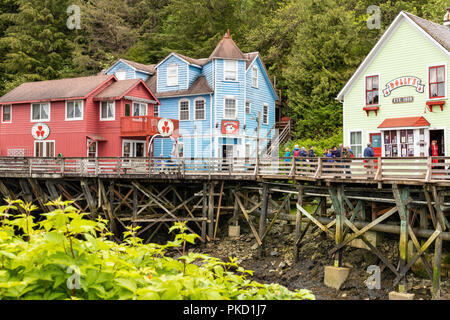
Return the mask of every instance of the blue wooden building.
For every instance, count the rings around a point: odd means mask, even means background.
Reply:
[[[153,111],[155,116],[179,120],[181,138],[178,141],[178,147],[174,149],[174,141],[166,138],[156,138],[153,143],[153,155],[166,157],[180,155],[186,158],[223,158],[227,157],[244,158],[256,157],[258,133],[261,140],[259,151],[265,151],[275,136],[275,125],[277,93],[258,52],[243,53],[234,42],[228,31],[208,58],[195,59],[173,52],[156,65],[146,65],[122,59],[118,61],[107,70],[106,74],[115,74],[119,80],[124,79],[142,78],[162,104]],[[258,113],[260,117],[260,128],[258,132]]]

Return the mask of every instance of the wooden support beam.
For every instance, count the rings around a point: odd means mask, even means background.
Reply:
[[[95,219],[97,216],[97,210],[95,202],[90,190],[88,182],[86,179],[82,179],[80,182],[84,195],[89,207],[90,213],[91,218]]]
[[[442,226],[438,222],[437,232],[440,232],[435,242],[434,264],[433,267],[433,276],[432,295],[433,299],[438,300],[440,299],[441,295],[441,267],[442,245],[442,237],[441,233],[442,229]]]
[[[336,224],[335,239],[336,245],[338,248],[343,241],[343,230],[345,215],[344,202],[343,189],[343,185],[336,186],[332,186],[329,190],[330,195],[333,205],[335,212],[336,220]],[[341,250],[342,246],[340,248],[334,251],[335,256],[334,261],[334,267],[342,267],[342,254]]]
[[[211,240],[213,238],[213,234],[214,222],[213,224],[214,216],[214,184],[212,181],[209,185],[209,193],[208,212],[208,236]]]
[[[34,195],[39,204],[43,211],[49,212],[54,210],[56,209],[52,206],[47,206],[46,203],[50,200],[47,194],[43,191],[38,182],[36,179],[29,178],[27,179],[32,189]]]
[[[265,248],[263,238],[262,238],[265,232],[266,226],[266,222],[268,210],[269,198],[269,186],[267,183],[263,183],[262,196],[261,214],[259,222],[259,236],[261,239],[262,243],[259,247],[258,250],[258,254],[259,258],[262,258],[265,254],[264,250]]]
[[[224,185],[225,181],[222,181],[221,187],[219,200],[217,210],[216,220],[215,225],[214,234],[213,238],[215,239],[216,237],[219,221],[220,216],[220,212],[222,200],[223,194]]]
[[[236,199],[240,208],[243,213],[246,220],[249,225],[252,232],[254,236],[257,241],[259,246],[263,245],[262,244],[262,242],[259,236],[257,231],[249,217],[249,216],[244,206],[241,201],[237,192],[234,192]]]
[[[207,218],[208,214],[208,185],[207,183],[203,183],[203,201],[202,216],[203,218]],[[206,239],[207,233],[206,235],[207,227],[207,222],[205,219],[202,223],[201,232],[201,236],[204,241],[206,241]]]
[[[302,213],[297,207],[296,215],[295,234],[295,238],[293,239],[299,239],[300,238],[300,234],[302,230]],[[303,185],[299,184],[297,188],[298,193],[297,204],[301,207],[303,207],[304,190]],[[298,244],[295,240],[294,245],[294,261],[298,263],[299,249],[299,242]]]

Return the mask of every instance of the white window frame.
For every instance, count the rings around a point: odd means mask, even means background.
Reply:
[[[253,66],[252,69],[252,87],[254,88],[258,88],[259,84],[258,82],[259,70],[257,66]]]
[[[269,104],[265,103],[264,102],[262,109],[262,124],[267,125],[269,124]],[[265,108],[267,108],[267,112],[264,112]],[[266,116],[266,121],[264,121],[264,119]]]
[[[383,94],[382,84],[381,79],[381,74],[368,74],[364,75],[364,87],[363,85],[364,90],[363,95],[363,99],[364,101],[363,106],[368,107],[372,107],[381,106],[381,100],[384,95]],[[368,105],[367,102],[366,92],[367,84],[367,78],[369,77],[373,77],[376,76],[378,77],[378,84],[379,88],[378,89],[378,93],[379,99],[378,104]]]
[[[361,135],[361,157],[363,157],[365,148],[364,147],[364,130],[362,129],[351,129],[353,130],[349,130],[349,133],[348,140],[349,138],[348,145],[352,150],[355,157],[356,158],[359,156],[357,155],[352,147],[353,146],[359,146],[359,144],[351,144],[351,137],[352,133],[360,133]],[[383,135],[382,138],[383,140]]]
[[[447,99],[448,95],[447,94],[448,78],[447,69],[447,63],[445,62],[441,62],[443,63],[439,63],[427,64],[426,69],[427,86],[426,86],[425,90],[427,90],[425,94],[426,94],[426,97],[427,101],[440,100],[442,100]],[[437,67],[439,66],[444,66],[445,84],[445,96],[443,97],[438,97],[432,98],[429,96],[430,84],[429,71],[431,67]]]
[[[206,100],[203,98],[198,98],[194,100],[194,120],[206,120]],[[203,118],[197,118],[197,102],[200,102],[198,101],[203,101],[203,114],[204,114]]]
[[[120,81],[121,80],[126,80],[127,76],[127,74],[126,70],[120,69],[115,72],[115,74],[116,78]]]
[[[223,60],[224,62],[223,61],[224,68],[223,66],[224,74],[224,81],[238,82],[238,61],[236,60],[232,60],[226,59],[228,60]],[[233,73],[234,74],[234,78],[228,77],[229,73]]]
[[[36,143],[43,143],[44,149],[44,154],[47,153],[47,143],[52,143],[53,141],[53,154],[55,158],[56,156],[56,144],[55,140],[34,140],[34,157],[37,157],[36,152],[37,151],[36,147]],[[45,158],[47,157],[42,157]]]
[[[44,102],[42,103],[31,103],[30,106],[30,116],[31,122],[49,122],[51,118],[51,103],[49,102]],[[33,105],[40,105],[42,108],[42,105],[48,105],[48,119],[41,119],[43,118],[33,120]]]
[[[100,109],[99,111],[100,115],[100,121],[114,121],[115,119],[115,111],[116,107],[115,105],[115,101],[100,101],[99,105]],[[107,103],[107,107],[110,103],[112,103],[112,107],[113,115],[112,117],[102,117],[102,105],[103,103]]]
[[[179,102],[178,106],[179,116],[179,121],[190,121],[190,103],[189,99],[181,99]],[[188,118],[186,119],[182,119],[181,116],[181,105],[183,102],[187,102],[188,108],[187,112],[188,114]],[[184,112],[186,112],[185,110]]]
[[[2,118],[1,121],[3,123],[12,123],[12,105],[2,105],[1,112],[2,112],[1,117]],[[4,108],[6,107],[10,107],[10,119],[9,121],[5,121],[4,118]]]
[[[166,73],[167,71],[166,78],[166,85],[169,87],[174,86],[178,86],[179,84],[179,68],[178,64],[176,64],[172,63],[167,66]],[[173,75],[169,74],[171,69],[173,73],[173,69],[175,70],[175,74]]]
[[[153,115],[155,117],[160,117],[160,111],[159,113],[160,109],[159,111],[159,105],[154,105],[153,108],[153,112],[154,110]]]
[[[147,151],[147,142],[144,140],[135,140],[125,139],[123,140],[122,141],[122,157],[126,157],[124,155],[124,147],[125,143],[131,143],[131,147],[130,152],[132,155],[133,153],[135,154],[136,149],[132,146],[136,143],[143,143],[144,145],[144,156],[142,157],[146,157]],[[136,158],[138,157],[134,156],[130,155],[130,158]]]
[[[82,100],[67,100],[65,104],[65,121],[79,121],[84,119],[84,101]],[[68,104],[69,102],[73,102],[75,107],[75,103],[77,102],[81,102],[81,117],[78,117],[68,118]]]
[[[245,114],[251,114],[251,102],[250,100],[246,100],[245,105]]]
[[[91,141],[93,146],[95,143],[96,147],[95,158],[99,157],[98,156],[98,141],[94,141],[90,139],[87,139],[87,146],[86,155],[89,159],[89,146],[91,143]]]
[[[226,96],[223,101],[224,101],[223,108],[223,118],[228,120],[233,120],[237,119],[238,109],[238,102],[236,97],[232,96]],[[234,117],[227,117],[226,108],[226,101],[228,100],[234,100],[235,102],[235,112]]]
[[[136,102],[132,102],[131,110],[131,114],[134,118],[135,116],[135,105],[139,105],[139,111],[141,110],[141,106],[145,105],[145,114],[143,115],[139,114],[139,116],[147,116],[148,114],[148,104],[146,103]]]

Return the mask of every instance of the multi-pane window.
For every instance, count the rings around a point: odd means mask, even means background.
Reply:
[[[360,131],[356,131],[354,132],[350,132],[350,147],[355,157],[360,158],[363,156],[362,151],[362,132]]]
[[[245,113],[247,114],[251,114],[251,102],[247,100],[245,106]]]
[[[32,104],[32,121],[50,121],[50,104],[48,103],[36,103]]]
[[[99,104],[101,104],[100,117],[101,120],[114,120],[115,118],[115,102],[113,101],[103,101]]]
[[[180,100],[179,108],[179,112],[180,120],[188,120],[190,119],[189,110],[189,101],[185,100],[181,101]]]
[[[5,105],[3,106],[2,107],[2,122],[7,123],[12,121],[12,106],[10,105]]]
[[[204,120],[206,119],[205,104],[205,100],[201,99],[202,100],[196,100],[195,103],[195,120]]]
[[[154,117],[159,117],[159,107],[158,105],[154,105]]]
[[[35,157],[44,157],[51,158],[55,157],[55,142],[53,141],[35,141]]]
[[[229,81],[237,81],[237,60],[224,60],[224,80]]]
[[[176,64],[170,64],[167,68],[167,86],[177,86],[178,84],[178,65]]]
[[[391,131],[385,131],[383,132],[384,136],[385,156],[386,157],[398,157],[399,153],[398,148],[398,137],[396,129]]]
[[[235,119],[236,117],[236,99],[232,98],[228,98],[226,99],[225,100],[225,110],[224,117],[227,119]]]
[[[263,107],[263,112],[262,116],[263,124],[268,124],[269,122],[269,118],[268,114],[269,106],[266,104],[264,104]]]
[[[429,70],[429,98],[440,98],[445,97],[445,77],[445,66],[437,66],[433,67],[430,67]]]
[[[82,120],[83,118],[83,102],[82,100],[79,100],[75,101],[67,101],[66,104],[66,120]]]
[[[366,77],[366,105],[378,105],[379,103],[379,79],[378,75],[374,76],[370,76]]]
[[[253,67],[252,70],[252,87],[258,88],[258,69],[257,67]]]
[[[133,116],[146,116],[147,114],[147,104],[143,103],[134,102],[133,105]]]

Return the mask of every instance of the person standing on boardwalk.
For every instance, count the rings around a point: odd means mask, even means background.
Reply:
[[[285,157],[284,161],[286,162],[290,162],[291,160],[291,158],[292,156],[289,148],[287,148],[286,147],[285,152],[286,150]]]
[[[315,156],[314,150],[314,146],[310,146],[309,152],[308,153],[308,157],[310,158],[314,158]]]
[[[369,143],[364,151],[364,158],[374,158],[375,156],[374,152],[372,148],[372,144],[370,143]],[[368,175],[372,175],[373,173],[373,160],[371,159],[365,159],[364,162],[368,165],[364,166],[368,169],[367,172]]]
[[[430,149],[430,156],[434,157],[439,157],[439,148],[437,142],[437,140],[433,140]],[[436,158],[434,158],[432,161],[432,163],[437,163],[440,161]]]

